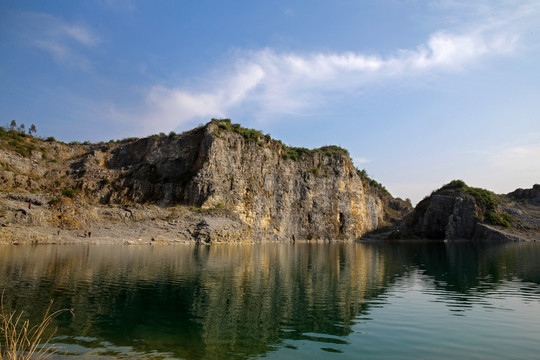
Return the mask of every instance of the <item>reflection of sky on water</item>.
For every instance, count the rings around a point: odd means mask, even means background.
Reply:
[[[540,351],[536,341],[540,336],[540,289],[538,283],[530,280],[540,278],[535,264],[540,254],[538,244],[517,244],[493,246],[433,243],[359,244],[338,243],[334,244],[267,244],[200,247],[193,246],[145,247],[114,246],[0,247],[0,286],[6,289],[6,305],[27,310],[35,318],[52,297],[56,307],[75,308],[75,317],[62,316],[59,321],[57,342],[78,358],[98,359],[131,358],[241,359],[264,356],[269,358],[328,357],[353,358],[360,352],[370,358],[437,358],[443,355],[453,358],[474,354],[487,357],[514,352],[522,357]]]

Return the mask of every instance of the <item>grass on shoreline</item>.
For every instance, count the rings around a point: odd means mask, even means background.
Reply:
[[[40,323],[31,327],[29,319],[22,321],[23,311],[18,313],[17,311],[7,312],[4,307],[3,296],[3,292],[0,301],[0,360],[45,360],[58,351],[50,342],[55,333],[55,330],[46,335],[47,330],[55,318],[64,312],[68,311],[73,314],[73,310],[63,309],[51,313],[52,300],[50,303]]]

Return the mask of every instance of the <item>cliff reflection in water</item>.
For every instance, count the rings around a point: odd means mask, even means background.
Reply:
[[[419,271],[431,278],[437,287],[451,294],[460,294],[466,303],[468,293],[476,291],[480,284],[496,287],[501,280],[517,277],[530,282],[540,283],[538,263],[540,247],[535,244],[505,245],[486,247],[470,244],[416,243],[374,244],[339,243],[335,244],[271,244],[212,246],[157,246],[153,247],[119,246],[72,246],[0,247],[0,289],[6,289],[5,306],[27,311],[36,318],[42,314],[51,298],[55,300],[54,308],[75,308],[75,317],[65,316],[59,319],[58,335],[65,335],[65,343],[76,342],[79,337],[130,347],[140,354],[156,352],[184,358],[243,358],[260,355],[284,345],[288,339],[303,339],[328,343],[346,344],[356,318],[370,312],[370,306],[380,300],[395,280],[412,271]]]

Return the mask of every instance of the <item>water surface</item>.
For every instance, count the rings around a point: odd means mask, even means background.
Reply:
[[[253,358],[288,359],[358,359],[456,359],[514,359],[537,358],[540,351],[540,243],[486,245],[463,243],[414,243],[381,244],[361,243],[265,244],[208,246],[0,246],[0,289],[5,289],[4,302],[8,309],[25,310],[35,322],[54,298],[53,309],[74,308],[75,317],[64,313],[55,323],[58,328],[55,341],[63,353],[57,359],[249,359]]]

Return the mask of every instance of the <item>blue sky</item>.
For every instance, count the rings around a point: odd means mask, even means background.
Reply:
[[[259,129],[290,145],[311,148],[334,144],[347,148],[358,167],[386,186],[393,195],[418,201],[437,188],[455,178],[502,194],[540,182],[540,2],[536,0],[459,0],[417,1],[413,0],[253,1],[143,1],[117,0],[45,1],[3,0],[0,5],[0,123],[7,125],[12,120],[28,125],[35,124],[41,137],[53,136],[64,141],[100,141],[172,131],[181,132],[216,118],[228,117],[246,127]]]

